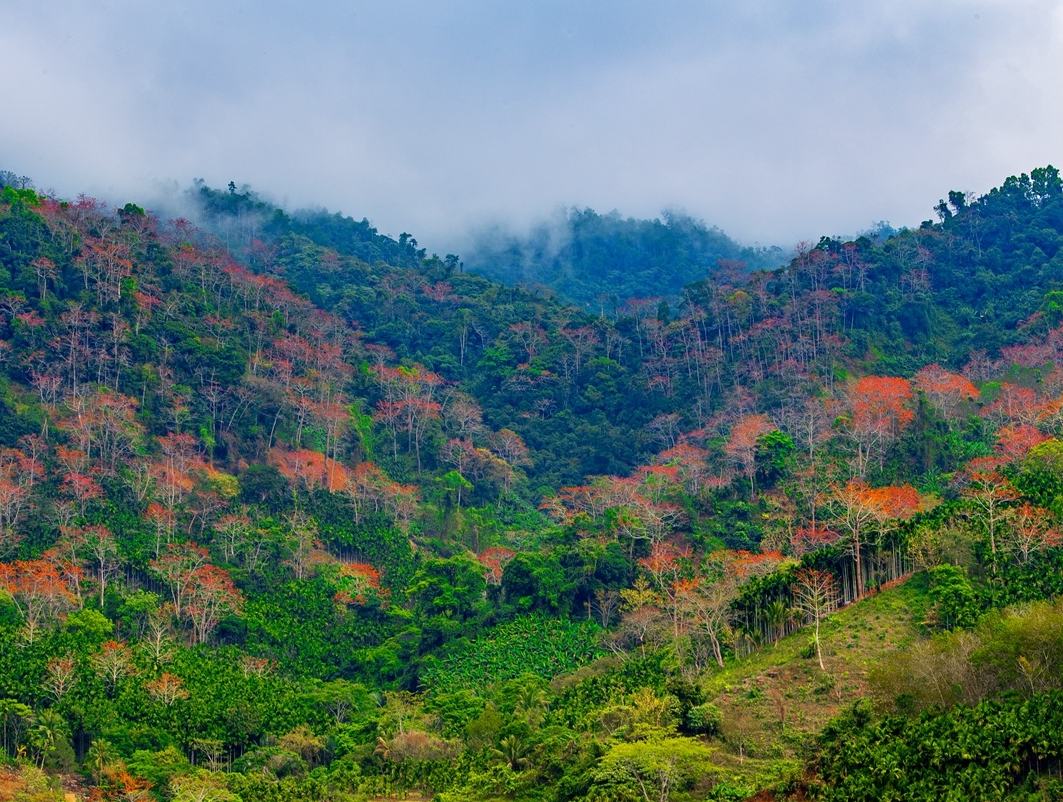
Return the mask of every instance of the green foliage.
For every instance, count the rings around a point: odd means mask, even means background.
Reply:
[[[828,802],[857,802],[887,799],[902,799],[917,802],[937,800],[1022,800],[1051,797],[1038,795],[1038,788],[1050,788],[1051,777],[1039,775],[1038,766],[1052,767],[1063,757],[1063,744],[1057,736],[1063,728],[1063,693],[1051,692],[1024,699],[1012,698],[982,702],[974,707],[958,706],[942,714],[925,713],[915,718],[895,716],[876,718],[865,705],[858,706],[826,728],[820,741],[820,753],[813,765],[817,773],[816,796]]]
[[[1025,458],[1020,465],[1014,479],[1015,486],[1021,493],[1035,504],[1050,510],[1058,516],[1063,516],[1063,441],[1053,438],[1034,447]]]
[[[758,438],[756,445],[756,460],[758,467],[758,472],[765,485],[769,486],[787,475],[793,468],[796,445],[792,437],[786,433],[778,430],[774,430]]]
[[[949,564],[937,566],[929,570],[929,594],[934,606],[933,611],[935,625],[943,629],[967,628],[974,624],[981,612],[976,592],[962,568]]]
[[[999,566],[997,575],[987,577],[986,581],[978,588],[981,604],[984,609],[1000,608],[1017,603],[1041,600],[1063,595],[1063,549],[1055,548],[1035,555],[1026,563],[1006,562]]]
[[[948,633],[914,645],[883,660],[871,675],[876,695],[884,704],[904,710],[942,709],[957,703],[975,704],[985,698],[1009,692],[1028,694],[1063,687],[1063,603],[1058,599],[1052,602],[1040,602],[994,612],[982,618],[973,630]]]
[[[566,614],[570,608],[575,588],[569,580],[557,556],[550,553],[521,553],[514,557],[504,568],[501,588],[505,605],[517,613],[539,612],[555,615]]]
[[[714,784],[716,771],[711,763],[712,749],[697,740],[681,738],[667,738],[636,743],[623,743],[613,746],[603,757],[594,773],[594,782],[588,799],[603,802],[636,802],[648,798],[656,799],[689,800],[696,799],[698,789],[703,792]]]
[[[719,734],[723,719],[722,713],[717,706],[708,702],[689,708],[685,715],[684,723],[687,730],[690,734],[715,736]]]
[[[485,599],[486,583],[483,566],[464,554],[448,558],[436,558],[425,561],[416,571],[407,590],[422,621],[427,636],[432,646],[475,628],[487,612]]]
[[[590,209],[569,209],[563,219],[540,224],[525,237],[518,237],[496,228],[481,233],[465,260],[471,270],[504,282],[547,286],[584,306],[613,308],[631,298],[678,296],[684,286],[718,269],[720,260],[740,261],[751,269],[774,267],[786,258],[781,249],[742,248],[721,231],[682,214],[664,213],[661,219],[643,220],[622,217],[617,212],[601,215]]]
[[[598,645],[599,628],[590,622],[576,622],[539,615],[527,615],[490,629],[475,639],[460,641],[446,648],[427,662],[421,674],[421,682],[430,693],[435,694],[461,688],[481,688],[491,683],[517,678],[526,673],[546,678],[571,671],[589,661],[600,653]]]

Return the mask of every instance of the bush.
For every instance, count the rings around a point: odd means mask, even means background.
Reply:
[[[707,702],[691,708],[687,711],[684,721],[686,730],[692,734],[717,736],[723,723],[722,711],[714,704]]]
[[[804,659],[814,659],[817,655],[817,647],[814,639],[809,639],[805,646],[800,649],[799,656]]]

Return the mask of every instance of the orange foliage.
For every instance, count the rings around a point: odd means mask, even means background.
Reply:
[[[759,438],[775,429],[774,424],[763,414],[745,415],[738,420],[732,428],[729,439],[724,450],[743,470],[750,482],[752,491],[755,471],[755,461],[757,442]]]
[[[334,598],[338,603],[364,605],[369,594],[380,592],[380,572],[370,564],[359,562],[341,563],[339,567],[339,579],[340,589],[334,594]]]
[[[666,575],[676,575],[684,569],[685,564],[689,562],[692,557],[692,552],[689,547],[666,541],[652,544],[650,555],[639,560],[639,564],[657,580]]]
[[[1041,405],[1034,390],[1005,382],[1001,384],[998,396],[990,405],[983,410],[984,415],[1001,423],[1008,423],[1028,425],[1035,423],[1041,412]]]
[[[831,491],[830,502],[837,524],[847,532],[849,551],[853,558],[857,598],[864,593],[864,582],[861,570],[865,531],[870,526],[882,534],[895,529],[899,521],[910,518],[921,509],[922,501],[916,490],[909,485],[872,488],[861,480],[853,480],[844,485],[835,485]]]
[[[849,430],[857,446],[857,473],[863,477],[869,460],[877,453],[880,457],[885,446],[915,417],[910,405],[913,393],[911,383],[905,379],[897,377],[867,376],[858,380],[852,387],[849,395],[850,411]]]
[[[307,491],[312,492],[320,487],[333,492],[339,492],[347,487],[349,479],[348,471],[343,465],[319,452],[308,449],[289,451],[278,447],[269,451],[269,460],[289,481],[302,483]]]
[[[199,643],[204,643],[224,615],[237,612],[241,609],[243,601],[242,596],[235,586],[228,572],[221,568],[208,563],[199,566],[190,573],[187,591],[186,612],[192,623],[195,640]]]
[[[151,786],[150,782],[133,776],[127,769],[122,761],[116,761],[103,766],[100,771],[100,783],[89,792],[89,802],[126,802],[130,800],[145,800],[150,798],[149,793]]]
[[[955,417],[958,407],[964,402],[978,398],[979,392],[972,382],[960,374],[950,373],[934,363],[925,367],[916,374],[915,383],[947,421],[952,421]]]
[[[1049,438],[1032,425],[1022,424],[1002,427],[996,434],[997,441],[996,448],[997,452],[1010,461],[1018,460],[1025,456],[1032,448]]]
[[[1028,562],[1032,554],[1046,549],[1058,547],[1063,541],[1063,535],[1050,524],[1051,514],[1047,510],[1026,503],[1009,511],[1010,533],[1008,544],[1015,553],[1020,562]]]
[[[145,688],[151,696],[166,706],[170,706],[179,700],[188,698],[189,694],[185,688],[181,678],[173,674],[164,672],[156,679],[145,684]]]
[[[11,545],[16,541],[15,527],[28,507],[31,493],[37,482],[42,470],[40,462],[37,457],[16,449],[0,448],[0,542],[6,541],[6,545]]]
[[[863,491],[869,503],[876,511],[876,515],[880,520],[889,519],[903,520],[909,518],[919,510],[922,502],[918,493],[910,484],[900,486],[887,486],[875,488],[867,488]]]
[[[818,525],[810,525],[797,528],[791,536],[790,543],[794,556],[799,556],[823,547],[831,545],[839,540],[840,535],[831,529]]]
[[[0,588],[10,596],[22,614],[31,640],[35,636],[40,627],[57,618],[74,604],[74,597],[55,565],[47,560],[28,560],[9,563],[0,563]]]
[[[477,556],[478,561],[486,568],[486,576],[489,583],[495,585],[500,585],[505,566],[516,554],[515,550],[500,546],[488,547]]]
[[[756,576],[761,576],[771,573],[784,559],[782,554],[777,551],[772,551],[756,553],[743,550],[734,552],[731,563],[731,569],[737,578],[744,580]]]
[[[866,376],[857,381],[853,387],[850,396],[854,426],[861,429],[901,429],[915,417],[908,405],[912,397],[912,389],[909,380],[897,377]]]
[[[689,493],[697,496],[705,486],[707,476],[709,471],[707,462],[708,450],[686,443],[680,443],[662,452],[656,457],[661,464],[676,466],[679,480],[683,482]]]
[[[369,511],[386,514],[398,525],[403,528],[407,527],[416,513],[419,492],[417,486],[401,484],[391,480],[384,471],[372,462],[362,462],[349,472],[343,489],[350,499],[354,507],[356,523],[360,522],[361,516]]]

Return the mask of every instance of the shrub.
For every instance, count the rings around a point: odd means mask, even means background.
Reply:
[[[718,736],[723,720],[722,711],[714,704],[707,702],[691,708],[686,712],[685,723],[687,731],[693,734]]]

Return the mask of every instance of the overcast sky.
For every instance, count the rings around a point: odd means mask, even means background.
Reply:
[[[649,217],[666,207],[680,207],[747,241],[783,244],[866,228],[876,220],[916,225],[948,189],[984,191],[1009,175],[1063,158],[1063,3],[1051,0],[959,0],[656,2],[537,0],[414,2],[74,2],[0,1],[0,164],[66,196],[84,191],[117,201],[149,198],[200,175],[213,184],[247,183],[288,206],[322,205],[371,220],[387,233],[411,232],[432,249],[451,248],[469,226],[496,219],[522,225],[567,203]]]

